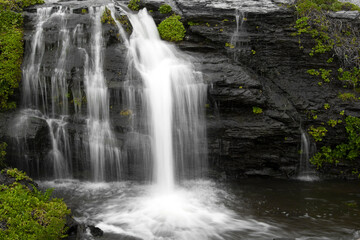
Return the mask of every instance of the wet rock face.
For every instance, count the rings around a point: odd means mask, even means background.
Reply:
[[[203,73],[204,80],[208,85],[207,123],[208,133],[208,146],[211,176],[231,180],[253,175],[284,177],[295,176],[299,164],[300,136],[300,127],[305,130],[310,126],[331,118],[336,119],[338,111],[345,110],[358,117],[359,102],[345,104],[336,98],[340,87],[335,84],[319,87],[316,81],[305,72],[309,69],[323,67],[328,56],[310,58],[308,54],[311,43],[310,39],[304,42],[305,50],[299,50],[298,39],[290,35],[294,30],[291,26],[296,19],[293,10],[280,6],[289,1],[239,1],[174,0],[169,2],[175,12],[182,15],[182,21],[195,23],[187,25],[186,40],[176,45],[182,50],[193,57],[196,68]],[[104,40],[104,74],[107,80],[110,95],[110,113],[111,123],[122,149],[131,143],[126,134],[130,128],[130,117],[120,113],[125,110],[123,106],[125,78],[128,73],[126,58],[126,48],[116,34],[116,27],[105,24],[103,28]],[[32,169],[45,158],[50,148],[46,124],[40,120],[32,120],[26,132],[22,136],[27,140],[26,145]],[[76,108],[76,104],[72,103],[69,106],[69,123],[67,127],[70,137],[70,145],[75,146],[85,135],[87,110],[86,103],[80,105],[80,110]],[[59,25],[55,22],[44,26],[46,49],[43,61],[45,77],[50,78],[54,67],[58,43]],[[69,88],[84,92],[84,84],[83,53],[74,47],[67,63],[67,72]],[[9,157],[11,162],[18,164],[16,150],[20,144],[15,140],[14,131],[4,131],[11,128],[18,113],[1,114],[1,139],[9,142]],[[84,27],[84,41],[89,41],[91,32],[91,22],[88,14],[84,14],[80,9],[89,7],[85,1],[70,4],[79,4],[73,12],[67,23],[73,31],[80,22]],[[25,47],[29,49],[29,42],[35,28],[35,11],[30,9],[25,13]],[[128,174],[128,179],[137,179],[143,174],[141,164],[130,159],[132,155],[136,155],[136,149],[126,152],[129,161],[127,167],[132,169]],[[86,167],[81,159],[87,157],[81,152],[72,152],[73,164],[77,169],[75,177],[86,177]],[[144,6],[154,11],[155,22],[160,22],[162,16],[156,11],[163,1],[144,1]],[[325,144],[334,144],[344,139],[344,131],[340,129]],[[242,15],[237,19],[242,23],[238,28],[234,9],[241,9]],[[309,118],[309,111],[317,111],[317,119]],[[331,105],[331,111],[326,111],[323,106],[325,102]],[[254,107],[261,108],[262,113],[254,113]],[[343,17],[337,13],[336,17]]]

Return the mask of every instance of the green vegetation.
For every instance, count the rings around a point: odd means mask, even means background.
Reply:
[[[308,119],[312,119],[316,120],[318,118],[317,113],[317,111],[313,110],[307,110],[306,113],[307,113],[307,117]]]
[[[308,128],[308,133],[313,137],[316,142],[324,140],[323,139],[323,136],[324,138],[327,132],[327,129],[325,127],[321,126],[320,126],[316,128],[314,126],[310,126],[309,130]]]
[[[171,13],[172,9],[170,5],[164,4],[159,7],[159,11],[162,15],[163,14]]]
[[[133,10],[134,11],[138,11],[140,9],[140,5],[138,4],[140,4],[140,0],[130,0],[129,4],[128,5],[129,9]]]
[[[360,69],[356,68],[358,67],[353,67],[353,68],[347,71],[345,71],[341,68],[338,69],[338,73],[339,73],[338,79],[343,82],[347,86],[355,88],[358,87],[358,83],[360,82]]]
[[[333,73],[329,70],[321,69],[318,70],[312,69],[307,72],[314,76],[321,76],[324,82],[330,82],[331,76],[338,74],[337,78],[341,81],[343,81],[346,87],[356,87],[359,80],[360,74],[359,68],[360,64],[360,40],[359,27],[348,22],[344,22],[335,18],[328,17],[327,13],[328,11],[353,10],[360,11],[359,7],[353,4],[340,2],[337,0],[298,0],[295,6],[297,12],[298,18],[294,26],[298,31],[292,35],[301,37],[303,35],[311,36],[315,43],[308,55],[313,56],[316,54],[332,53],[332,57],[328,58],[327,63],[332,63],[335,57],[341,67],[339,68],[337,73]],[[300,48],[302,49],[301,40],[299,37]],[[319,82],[319,86],[321,86],[323,82]]]
[[[169,41],[175,42],[182,41],[185,36],[186,31],[184,27],[184,26],[180,20],[182,18],[178,15],[173,15],[169,17],[168,17],[159,24],[158,29],[160,35],[162,39]]]
[[[342,120],[337,120],[331,119],[327,122],[329,126],[334,127],[338,124],[342,123]]]
[[[324,104],[324,109],[327,110],[330,108],[330,105],[327,103]]]
[[[20,12],[21,12],[23,8],[34,4],[43,3],[43,0],[18,0],[14,1],[4,0],[0,0],[0,110],[4,111],[5,110],[11,109],[16,107],[15,102],[10,100],[14,90],[18,88],[21,77],[21,67],[24,49],[22,40],[23,36],[23,18]]]
[[[103,23],[105,23],[113,25],[115,25],[115,22],[111,15],[111,12],[106,6],[105,9],[101,17],[101,23],[105,24]]]
[[[82,9],[81,12],[83,14],[87,14],[88,13],[87,9]]]
[[[117,19],[120,23],[125,29],[126,32],[131,33],[132,31],[132,26],[127,16],[125,15],[123,15],[117,18]]]
[[[353,93],[340,93],[338,94],[338,98],[339,98],[343,101],[355,101],[356,99],[355,94]]]
[[[120,113],[121,116],[131,116],[132,115],[132,111],[128,109],[124,110],[123,109]]]
[[[328,70],[321,68],[319,70],[311,69],[307,71],[307,73],[313,76],[320,76],[323,81],[327,83],[331,82],[330,81],[330,78],[332,70]]]
[[[1,143],[0,144],[0,169],[4,168],[5,166],[5,161],[6,151],[7,143],[3,142]]]
[[[253,113],[256,114],[261,114],[263,112],[262,108],[258,107],[253,107]]]
[[[52,190],[47,190],[44,194],[33,186],[33,191],[21,184],[16,181],[23,180],[31,180],[26,174],[16,169],[12,170],[6,170],[6,173],[10,176],[15,178],[16,182],[15,182],[9,186],[4,185],[0,185],[0,222],[6,226],[0,229],[0,239],[19,239],[36,240],[59,239],[65,237],[66,227],[65,229],[66,215],[70,214],[70,211],[61,199],[50,198]]]
[[[196,26],[201,25],[201,23],[189,21],[189,22],[186,23],[190,26]]]
[[[228,47],[232,49],[236,47],[232,44],[227,42],[225,43],[225,47]]]
[[[349,115],[345,120],[345,128],[348,135],[348,142],[339,144],[333,148],[327,146],[323,146],[320,151],[313,156],[310,160],[311,163],[315,165],[319,168],[323,166],[324,163],[337,164],[345,160],[353,161],[356,158],[360,156],[360,118],[353,117]]]

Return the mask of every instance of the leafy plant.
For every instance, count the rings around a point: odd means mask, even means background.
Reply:
[[[338,124],[342,123],[342,120],[337,120],[331,119],[327,122],[329,126],[334,127]]]
[[[162,15],[163,14],[171,13],[172,9],[170,5],[166,4],[164,4],[159,7],[159,11]]]
[[[164,20],[158,25],[158,30],[160,35],[162,39],[169,41],[175,42],[182,41],[185,36],[186,31],[184,27],[184,26],[180,20],[182,18],[178,15],[171,15],[173,16],[168,17]]]
[[[48,190],[44,193],[38,190],[34,186],[34,192],[20,183],[16,182],[9,186],[0,185],[0,222],[6,227],[0,228],[0,239],[20,239],[35,240],[60,239],[66,236],[65,234],[66,230],[65,226],[66,220],[66,215],[70,214],[70,211],[61,199],[50,198],[52,190]],[[21,178],[30,178],[23,174]]]
[[[337,164],[345,160],[353,161],[356,158],[360,156],[360,118],[353,117],[349,115],[345,120],[345,128],[348,135],[348,143],[342,143],[338,145],[334,148],[327,146],[323,146],[320,152],[316,153],[310,160],[311,163],[317,166],[317,168],[322,167],[324,163]]]
[[[32,179],[26,175],[23,171],[18,170],[17,168],[12,168],[14,169],[8,169],[5,171],[7,175],[8,175],[16,179],[16,181],[26,180],[31,181],[32,181]],[[4,171],[5,170],[1,171],[4,172]]]
[[[345,83],[345,84],[354,88],[358,86],[358,84],[360,81],[360,69],[359,69],[356,67],[354,67],[354,68],[348,71],[346,71],[341,68],[338,69],[339,76],[338,77],[339,80]]]
[[[258,107],[253,107],[253,113],[256,114],[261,114],[263,112],[262,108]]]
[[[327,110],[330,108],[330,105],[327,103],[324,104],[324,109]]]
[[[140,0],[130,0],[129,4],[128,5],[129,8],[134,11],[138,11],[140,9],[140,5],[138,4],[140,4]]]
[[[326,136],[327,130],[325,127],[321,126],[320,126],[316,128],[313,126],[312,126],[308,129],[308,133],[314,138],[314,140],[318,142],[318,141],[322,141],[324,136]]]
[[[343,101],[352,101],[354,100],[355,102],[356,98],[354,93],[339,93],[338,95],[338,99],[339,98]]]

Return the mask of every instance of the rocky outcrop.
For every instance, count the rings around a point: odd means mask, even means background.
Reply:
[[[304,39],[304,49],[299,49],[298,38],[291,36],[296,17],[293,9],[285,6],[289,1],[272,0],[254,1],[228,1],[174,0],[169,2],[175,12],[180,14],[187,29],[187,33],[184,41],[175,45],[193,57],[195,66],[203,73],[204,80],[208,85],[208,102],[206,108],[209,160],[212,177],[231,180],[254,175],[285,177],[296,176],[300,158],[299,153],[301,142],[300,131],[312,125],[318,125],[330,119],[338,119],[340,111],[344,110],[348,114],[359,116],[359,102],[344,103],[336,97],[341,86],[335,83],[319,86],[316,79],[306,73],[307,69],[326,67],[335,69],[336,65],[325,63],[328,56],[312,57],[308,55],[312,39]],[[110,106],[111,123],[121,146],[125,146],[132,139],[126,139],[126,133],[130,127],[128,116],[119,113],[124,110],[121,101],[127,72],[126,49],[118,37],[114,26],[107,25],[103,31],[106,42],[104,69],[111,95]],[[19,139],[27,140],[29,170],[35,168],[50,149],[46,124],[39,119],[31,121],[27,131],[19,138],[12,129],[17,113],[12,112],[1,116],[1,139],[10,142],[8,150],[10,161],[17,166]],[[85,129],[86,104],[80,105],[80,110],[76,110],[74,103],[70,108],[71,114],[68,127],[72,146],[77,144]],[[74,49],[72,56],[68,63],[68,70],[70,87],[83,89],[82,77],[84,73],[80,53]],[[46,69],[52,69],[54,64],[54,51],[56,51],[58,27],[52,24],[45,26],[46,49],[49,49],[44,56],[44,65]],[[73,15],[67,22],[75,27],[78,22],[84,23],[86,33],[90,27],[89,16],[79,9],[87,9],[86,2],[72,2]],[[25,46],[27,46],[33,30],[35,17],[33,9],[28,9],[25,18]],[[85,164],[81,159],[85,157],[82,152],[73,152],[73,161],[77,171],[75,177],[86,177]],[[344,129],[340,127],[330,131],[329,136],[322,144],[333,145],[344,140]],[[143,1],[143,5],[152,11],[155,20],[158,24],[165,16],[156,11],[163,1]],[[140,164],[130,159],[126,165],[130,169],[126,176],[131,179],[141,174]],[[359,21],[358,16],[338,13],[332,17],[347,19],[345,21]],[[262,108],[262,113],[257,114],[253,112],[253,107]],[[129,158],[137,151],[132,150],[126,153]],[[330,109],[324,110],[324,103],[330,104]],[[40,177],[46,170],[35,171]],[[51,77],[52,71],[46,72],[47,77]],[[316,120],[312,114],[316,111]]]

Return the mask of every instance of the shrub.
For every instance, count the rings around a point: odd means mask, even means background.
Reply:
[[[159,12],[162,14],[166,14],[171,12],[172,10],[171,6],[166,4],[164,4],[159,7]]]
[[[129,4],[128,5],[129,8],[134,11],[138,11],[140,7],[139,2],[140,4],[140,0],[130,0]]]
[[[70,214],[70,211],[61,199],[51,198],[52,189],[48,190],[44,193],[33,187],[34,191],[31,190],[18,182],[15,182],[8,186],[4,185],[0,185],[0,221],[4,227],[0,228],[0,239],[18,239],[37,240],[60,239],[66,236],[65,231],[66,215]],[[7,174],[10,171],[10,175],[17,179],[31,179],[22,172],[15,169],[15,170],[7,170]]]
[[[175,42],[182,41],[185,36],[186,31],[183,24],[180,21],[181,17],[178,15],[171,15],[173,16],[168,17],[159,24],[158,29],[160,35],[162,39],[169,41]]]
[[[351,161],[360,156],[360,118],[353,117],[349,115],[345,120],[346,125],[345,126],[346,131],[348,135],[348,142],[339,144],[334,148],[327,146],[323,146],[320,152],[316,153],[310,160],[311,163],[315,165],[319,168],[323,166],[324,163],[337,164],[341,161],[347,160]]]

